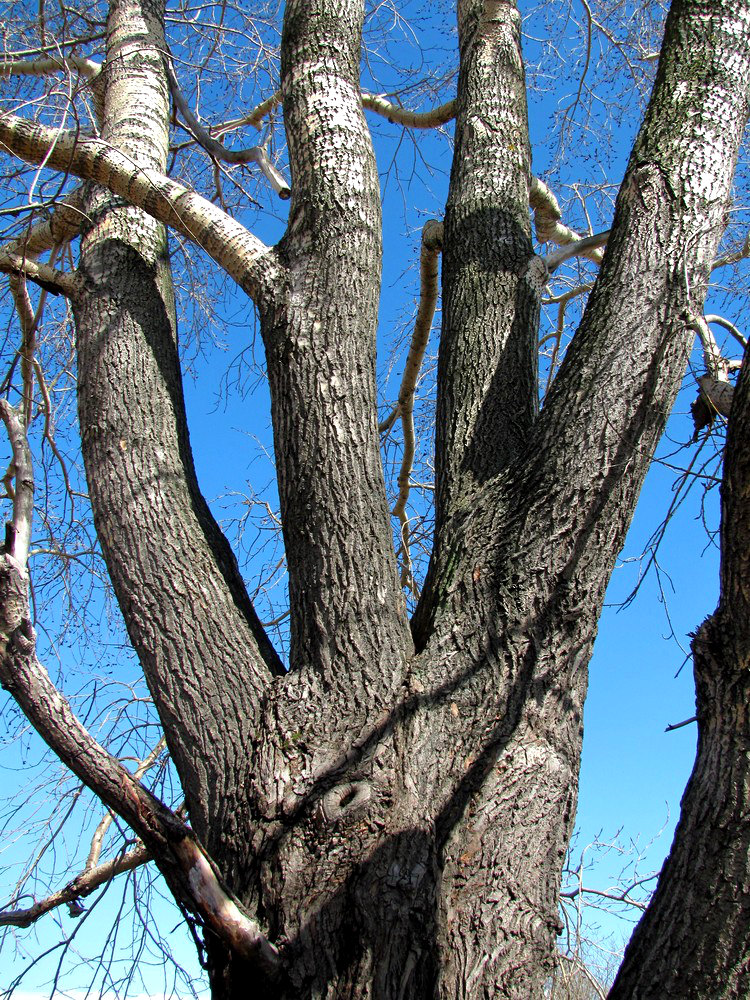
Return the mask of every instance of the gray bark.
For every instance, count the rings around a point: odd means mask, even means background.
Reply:
[[[750,431],[750,364],[746,353],[731,411],[722,488],[722,547],[720,599],[715,613],[700,627],[692,643],[698,726],[698,748],[695,764],[682,801],[679,824],[653,900],[628,945],[623,964],[610,994],[613,1000],[625,998],[744,998],[750,994],[750,937],[746,920],[750,898],[750,853],[748,849],[748,800],[750,796],[750,729],[748,721],[750,642],[750,455],[747,444]]]
[[[282,42],[282,86],[293,190],[288,232],[276,249],[264,248],[237,224],[211,228],[212,207],[185,198],[207,247],[257,303],[266,352],[291,602],[291,669],[284,675],[252,608],[232,555],[197,487],[185,419],[165,230],[183,197],[164,180],[169,109],[159,0],[116,0],[109,21],[103,138],[152,177],[152,195],[124,182],[115,155],[91,142],[69,153],[71,170],[110,187],[90,187],[76,307],[82,440],[97,528],[120,606],[155,700],[186,795],[192,825],[231,894],[260,921],[282,956],[278,974],[208,928],[206,942],[214,997],[403,999],[540,996],[553,956],[561,866],[575,810],[587,668],[603,597],[647,468],[680,384],[719,238],[747,110],[749,4],[674,0],[656,85],[622,185],[604,263],[581,324],[541,414],[537,406],[536,341],[543,272],[532,254],[528,210],[530,160],[518,10],[500,0],[460,0],[456,151],[444,228],[443,317],[438,380],[436,538],[426,586],[410,632],[398,581],[378,446],[374,362],[381,247],[378,177],[358,94],[362,0],[288,0]],[[702,747],[670,866],[615,988],[615,996],[709,996],[708,975],[722,975],[729,996],[746,995],[745,894],[726,888],[732,879],[747,886],[745,680],[747,660],[747,372],[734,402],[725,489],[723,604],[695,642]],[[5,118],[0,136],[19,156],[42,158],[46,132]],[[714,932],[706,932],[712,899],[722,900]],[[684,892],[697,863],[706,877]],[[63,141],[47,162],[61,167]]]
[[[77,331],[81,439],[98,535],[129,634],[141,661],[188,801],[193,825],[212,853],[222,841],[247,835],[247,803],[237,798],[248,779],[244,748],[251,740],[263,688],[281,668],[254,614],[232,554],[198,489],[188,437],[177,348],[173,298],[164,227],[137,209],[126,207],[102,187],[91,188],[84,208],[92,222],[83,236],[80,266],[86,286],[74,302]],[[111,6],[105,88],[105,139],[123,150],[144,168],[165,169],[169,107],[160,44],[162,10],[159,4],[124,1]],[[225,728],[233,734],[233,740],[216,755],[215,734]],[[227,856],[223,862],[232,873],[236,868]]]

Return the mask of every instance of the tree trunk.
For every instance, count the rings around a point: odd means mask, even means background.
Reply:
[[[108,25],[103,142],[46,141],[44,128],[0,120],[0,138],[23,155],[110,185],[89,190],[80,270],[86,282],[75,298],[83,449],[99,538],[133,644],[139,655],[183,786],[192,824],[234,900],[255,915],[281,953],[278,972],[262,969],[209,929],[204,934],[214,998],[415,1000],[540,997],[553,961],[560,873],[575,811],[587,669],[605,590],[645,474],[681,381],[719,238],[747,110],[749,5],[732,0],[674,0],[655,87],[620,193],[607,252],[585,314],[540,414],[536,380],[537,323],[546,270],[532,252],[528,211],[530,161],[518,10],[505,0],[460,0],[456,152],[446,215],[436,446],[436,536],[428,577],[411,630],[398,582],[378,444],[374,360],[382,244],[378,176],[358,90],[363,0],[289,0],[285,7],[281,72],[293,191],[288,233],[270,250],[211,206],[165,179],[168,114],[161,0],[115,0]],[[745,535],[725,535],[724,602],[695,642],[702,744],[676,845],[646,929],[635,938],[614,996],[699,996],[701,971],[725,949],[734,997],[741,995],[747,877],[746,803],[747,554],[735,557],[747,535],[747,372],[729,454],[738,478],[725,485],[725,506]],[[247,596],[236,562],[197,487],[186,424],[163,221],[195,237],[253,298],[258,308],[267,360],[291,603],[291,663],[284,673]],[[139,167],[124,181],[120,151]],[[712,920],[702,953],[692,945]]]
[[[473,150],[454,170],[446,226],[445,306],[438,393],[438,535],[425,593],[414,625],[419,653],[408,664],[400,691],[379,698],[367,667],[352,669],[361,648],[320,664],[295,661],[268,716],[256,767],[268,825],[259,844],[261,896],[272,938],[284,935],[285,980],[269,990],[272,997],[529,997],[542,995],[558,927],[557,888],[575,809],[587,667],[604,593],[650,459],[684,371],[691,340],[685,317],[702,302],[744,120],[744,98],[727,95],[727,76],[709,59],[699,76],[693,65],[699,41],[720,65],[725,58],[696,4],[678,4],[669,20],[661,74],[622,189],[607,257],[584,320],[542,415],[536,420],[533,373],[538,297],[517,170],[497,152],[526,134],[524,101],[511,96],[522,87],[517,14],[508,4],[459,4],[462,63],[456,140]],[[328,316],[338,285],[314,285],[294,266],[315,306],[312,315]],[[244,974],[228,963],[216,996],[241,996]],[[653,137],[674,133],[685,139],[666,150]],[[281,251],[293,262],[296,219]],[[675,78],[685,80],[682,105],[672,101]],[[341,602],[322,576],[321,599]],[[486,94],[481,129],[471,107]],[[724,107],[720,136],[709,109]],[[324,206],[316,219],[326,247]],[[327,343],[322,328],[309,352]],[[377,686],[392,692],[389,670]],[[319,185],[326,167],[322,159],[314,174]],[[318,686],[331,668],[330,688]]]
[[[82,446],[98,535],[129,634],[143,666],[186,797],[193,826],[210,851],[220,853],[219,845],[247,835],[247,802],[239,791],[247,785],[245,745],[251,741],[259,692],[251,687],[281,668],[255,617],[234,559],[199,490],[189,445],[177,348],[173,297],[164,228],[139,210],[125,206],[101,186],[89,191],[84,209],[93,222],[83,236],[80,269],[87,281],[75,304],[79,374],[78,393]],[[165,169],[168,141],[169,100],[163,64],[162,5],[157,1],[123,0],[112,4],[108,24],[104,139],[126,152],[140,167]],[[225,878],[242,880],[242,864],[224,850]],[[232,734],[221,754],[215,754],[219,733]],[[162,581],[172,581],[165,594]]]
[[[680,821],[652,903],[634,933],[610,996],[612,1000],[663,998],[744,998],[750,995],[750,936],[747,917],[750,906],[750,854],[748,850],[750,787],[750,586],[750,436],[750,364],[747,351],[731,410],[722,489],[722,554],[720,599],[716,612],[700,628],[692,643],[698,724],[698,746],[695,764],[682,801]]]

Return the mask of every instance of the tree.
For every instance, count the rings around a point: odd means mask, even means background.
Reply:
[[[169,172],[172,105],[219,170],[222,159],[256,163],[282,199],[290,192],[265,146],[230,155],[190,109],[167,46],[163,0],[111,0],[102,66],[79,54],[97,43],[97,18],[80,16],[89,41],[56,48],[42,12],[41,41],[8,59],[7,74],[79,73],[86,86],[64,96],[68,119],[61,127],[47,104],[1,116],[0,141],[9,156],[51,171],[60,192],[48,218],[31,222],[0,257],[15,292],[22,330],[20,403],[1,407],[13,453],[13,513],[2,559],[0,677],[34,726],[65,763],[139,838],[120,868],[151,858],[202,937],[214,997],[540,997],[552,968],[560,875],[575,810],[587,668],[607,582],[699,330],[709,359],[705,403],[715,382],[729,386],[703,317],[705,293],[724,229],[748,105],[750,3],[724,0],[674,0],[666,22],[654,85],[617,197],[610,232],[583,239],[564,226],[551,192],[532,176],[519,10],[503,0],[457,0],[459,68],[455,101],[419,119],[382,98],[360,95],[363,0],[290,0],[284,5],[279,76],[291,193],[289,221],[280,242],[268,247],[235,217]],[[748,771],[749,376],[746,363],[733,393],[723,481],[721,600],[694,640],[699,749],[670,858],[612,989],[611,997],[726,997],[747,995]],[[184,795],[185,809],[169,809],[84,729],[38,659],[27,582],[35,480],[30,444],[36,327],[27,282],[66,297],[74,313],[80,438],[97,538],[132,643],[143,670]],[[198,488],[187,430],[167,229],[205,252],[255,304],[269,384],[289,598],[288,670],[261,624],[231,548]],[[398,403],[405,446],[397,509],[402,562],[408,562],[408,494],[414,393],[421,350],[434,312],[438,255],[442,252],[442,319],[436,389],[434,526],[430,565],[410,621],[399,578],[380,454],[374,357],[381,269],[381,216],[378,174],[363,106],[411,127],[456,121],[446,218],[423,229],[421,309]],[[577,330],[539,408],[538,325],[544,288],[562,261],[584,253],[598,258],[606,251]],[[545,257],[532,251],[530,203],[540,239],[565,244]],[[75,263],[40,256],[78,239]]]

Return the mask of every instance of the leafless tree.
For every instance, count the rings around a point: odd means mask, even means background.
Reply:
[[[605,590],[697,337],[705,367],[699,387],[706,423],[728,419],[722,490],[721,602],[693,639],[699,747],[671,854],[610,992],[610,997],[737,997],[747,994],[749,545],[750,533],[750,374],[746,363],[738,376],[711,328],[743,338],[735,321],[703,310],[711,275],[744,260],[748,247],[730,217],[750,81],[750,3],[745,0],[674,0],[664,23],[659,4],[644,4],[634,21],[625,6],[584,2],[571,21],[578,46],[570,101],[561,108],[547,181],[532,175],[521,13],[509,0],[460,0],[433,6],[457,18],[456,55],[417,62],[419,86],[392,83],[402,50],[385,48],[403,27],[400,5],[348,0],[288,0],[282,10],[118,0],[82,11],[7,5],[15,31],[1,67],[7,89],[0,124],[11,226],[0,256],[15,310],[0,412],[13,455],[4,482],[11,511],[0,568],[0,681],[76,780],[69,797],[93,793],[105,811],[92,818],[90,856],[67,886],[0,914],[5,925],[26,925],[149,861],[159,870],[194,934],[216,998],[542,997],[554,965],[560,878],[575,811],[587,669]],[[212,295],[188,286],[210,270],[233,282],[255,308],[270,396],[279,512],[261,496],[263,517],[281,524],[287,581],[284,658],[253,600],[278,569],[248,582],[197,483],[184,402],[178,321],[212,314]],[[420,130],[435,129],[453,146],[446,206],[421,229],[419,306],[389,407],[377,393],[375,354],[382,257],[381,193],[372,133],[383,128],[420,158]],[[42,585],[71,595],[51,625],[88,634],[69,581],[107,575],[150,696],[129,688],[118,717],[80,719],[46,669],[45,606],[35,605],[38,560]],[[642,118],[622,180],[608,176],[607,135],[640,106]],[[551,189],[576,145],[597,164],[597,175],[568,181],[563,208]],[[539,83],[559,56],[560,22],[551,25],[528,77]],[[433,409],[424,376],[443,270]],[[256,236],[264,209],[280,218],[275,245]],[[127,848],[103,858],[100,847],[119,823]],[[75,389],[81,440],[63,419]],[[400,166],[386,178],[408,195]]]

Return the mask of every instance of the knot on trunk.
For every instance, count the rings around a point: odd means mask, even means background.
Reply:
[[[345,815],[349,818],[359,813],[365,806],[372,796],[372,788],[369,783],[362,781],[341,783],[328,791],[320,801],[318,809],[320,817],[325,823],[332,823],[340,819]]]

